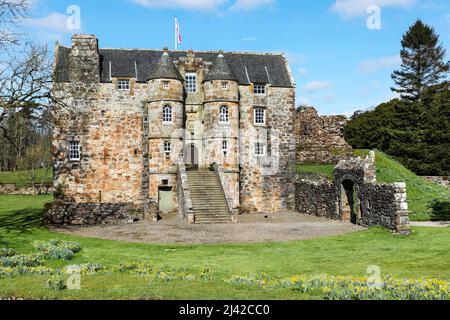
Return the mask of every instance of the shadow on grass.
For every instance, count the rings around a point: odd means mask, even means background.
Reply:
[[[7,239],[12,239],[16,236],[31,234],[35,230],[43,226],[42,221],[42,216],[43,210],[38,208],[26,208],[21,210],[1,215],[0,216],[0,246],[6,246],[11,245],[10,240],[8,243]]]

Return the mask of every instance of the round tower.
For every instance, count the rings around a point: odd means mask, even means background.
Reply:
[[[237,79],[227,62],[225,56],[221,51],[218,55],[209,72],[204,79],[203,83],[204,95],[204,132],[205,154],[205,164],[210,165],[214,163],[219,165],[222,172],[222,176],[226,181],[223,188],[228,188],[227,193],[230,197],[229,201],[233,201],[233,208],[239,207],[239,145],[238,141],[239,131],[239,87]]]
[[[148,80],[148,99],[146,111],[148,112],[147,117],[144,121],[148,121],[147,130],[148,139],[149,175],[149,192],[150,198],[159,204],[159,208],[161,212],[174,212],[177,208],[176,187],[177,169],[177,165],[182,159],[184,136],[183,132],[184,122],[184,89],[183,85],[184,79],[170,57],[168,50],[165,49],[160,59],[151,74]],[[160,203],[161,198],[164,203]]]

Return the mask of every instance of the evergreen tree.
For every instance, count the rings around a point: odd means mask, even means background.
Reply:
[[[423,99],[425,92],[430,93],[429,88],[438,84],[446,77],[450,67],[450,61],[445,61],[446,51],[443,46],[439,41],[439,37],[435,32],[434,28],[428,25],[424,24],[421,20],[417,20],[403,36],[401,55],[402,62],[401,69],[392,73],[392,78],[398,87],[390,89],[393,91],[401,94],[402,99],[413,101],[419,101]]]

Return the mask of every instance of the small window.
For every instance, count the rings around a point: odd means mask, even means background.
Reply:
[[[130,81],[128,80],[119,80],[117,86],[118,90],[123,91],[129,91],[130,89]]]
[[[221,106],[219,112],[219,119],[220,123],[225,124],[229,123],[229,110],[227,106]]]
[[[80,156],[80,143],[77,141],[70,141],[69,144],[69,160],[72,161],[79,161],[81,157]]]
[[[266,92],[266,86],[263,84],[255,84],[254,87],[254,94],[260,95],[264,95]]]
[[[143,123],[146,124],[149,122],[149,118],[148,117],[144,117],[143,119]]]
[[[222,88],[223,90],[227,90],[228,88],[228,82],[222,82]]]
[[[228,141],[224,140],[222,142],[222,152],[224,157],[227,157],[229,152],[228,143]]]
[[[166,141],[164,143],[163,149],[164,147],[164,153],[166,154],[170,154],[172,150],[172,146],[171,143],[172,142]]]
[[[187,73],[186,75],[185,84],[186,92],[189,93],[193,93],[197,92],[197,78],[196,73]]]
[[[169,81],[163,81],[163,87],[164,89],[168,89],[169,87]]]
[[[266,124],[266,120],[265,109],[259,108],[255,108],[254,113],[254,121],[256,125],[264,125]]]
[[[173,119],[172,107],[169,105],[167,105],[163,107],[163,123],[172,123]]]
[[[265,154],[266,149],[265,148],[265,144],[261,143],[256,143],[255,146],[255,156],[264,156]]]

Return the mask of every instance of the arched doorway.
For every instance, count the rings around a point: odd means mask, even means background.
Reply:
[[[185,160],[186,168],[189,170],[198,170],[199,166],[199,153],[197,148],[194,144],[190,144],[186,146],[185,153]]]
[[[341,191],[341,217],[342,221],[348,221],[354,224],[360,223],[361,215],[361,205],[357,188],[356,184],[351,180],[347,179],[342,182]]]

